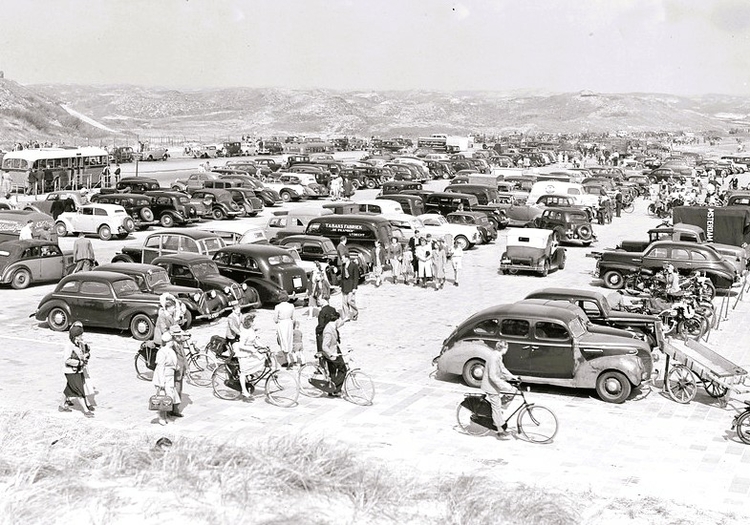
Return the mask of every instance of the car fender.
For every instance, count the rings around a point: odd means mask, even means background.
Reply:
[[[271,299],[287,293],[282,287],[271,281],[266,279],[255,277],[251,277],[244,280],[243,283],[250,287],[254,288],[258,293],[262,303],[268,302]]]
[[[71,312],[69,306],[62,300],[57,298],[46,301],[43,299],[34,315],[37,320],[41,321],[45,321],[48,314],[51,309],[55,307],[59,307],[63,309],[70,318]]]
[[[445,350],[435,361],[439,372],[459,375],[463,373],[464,366],[470,359],[481,359],[486,362],[493,350],[488,347],[482,340],[472,340],[468,339],[456,342],[453,346]]]
[[[73,225],[70,219],[63,214],[60,214],[56,220],[55,219],[55,224],[59,222],[62,222],[65,226],[69,234],[73,232],[74,230]]]
[[[638,386],[642,381],[642,375],[644,368],[639,357],[635,355],[630,356],[616,355],[612,355],[586,360],[576,373],[576,386],[583,388],[594,388],[598,377],[605,371],[610,370],[617,371],[623,373],[634,386]]]
[[[129,306],[121,310],[118,315],[116,321],[117,323],[116,328],[128,328],[132,317],[138,314],[144,314],[150,318],[155,324],[157,319],[160,305],[158,303],[154,304],[140,304]]]
[[[10,282],[13,275],[16,270],[20,269],[24,269],[28,271],[32,276],[32,284],[34,280],[34,276],[32,270],[24,263],[19,261],[9,265],[9,266],[5,268],[0,279],[0,283],[6,284]]]

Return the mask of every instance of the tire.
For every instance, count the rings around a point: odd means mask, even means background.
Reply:
[[[611,371],[606,371],[599,375],[596,382],[596,389],[597,393],[602,400],[608,403],[621,404],[629,397],[632,389],[632,385],[626,376],[621,372],[609,370]]]
[[[132,257],[129,256],[125,254],[118,254],[112,259],[111,263],[122,262],[131,263],[135,262]]]
[[[549,260],[545,259],[542,271],[541,272],[541,276],[543,277],[547,277],[549,273],[550,267]]]
[[[464,236],[460,235],[454,238],[455,242],[460,246],[462,250],[468,250],[471,245],[471,244],[468,239]]]
[[[355,190],[359,190],[361,187],[362,186],[359,180],[357,179],[355,179],[351,181],[352,187]]]
[[[168,154],[164,154],[161,160],[163,161],[167,161],[168,157]]]
[[[700,294],[712,301],[716,295],[716,289],[714,283],[710,280],[706,280],[705,284],[702,284],[700,290]]]
[[[606,287],[612,289],[619,289],[623,288],[624,284],[624,280],[623,276],[621,272],[617,270],[610,270],[604,273],[602,278]]]
[[[211,385],[213,373],[218,368],[218,361],[215,354],[202,351],[187,359],[187,378],[190,383],[196,386],[206,387]]]
[[[226,364],[220,364],[212,374],[211,383],[214,394],[219,398],[225,400],[236,400],[242,395],[238,385],[236,389],[229,385],[231,381],[229,370]]]
[[[118,234],[116,235],[117,239],[122,240],[126,239],[129,235],[129,233],[121,233],[123,234]]]
[[[592,228],[588,225],[582,225],[578,227],[577,233],[579,237],[583,242],[587,242],[591,240],[593,235]]]
[[[300,392],[307,397],[322,397],[326,393],[310,383],[311,379],[327,380],[327,376],[322,368],[317,363],[306,363],[299,369],[298,381]]]
[[[67,234],[67,228],[65,224],[63,222],[59,221],[60,222],[55,223],[55,230],[59,238],[60,237],[65,237]]]
[[[686,404],[693,400],[697,392],[697,384],[695,376],[688,368],[680,364],[672,366],[668,372],[665,387],[670,397],[675,401],[682,404]]]
[[[212,216],[214,220],[222,220],[226,218],[226,214],[221,208],[217,207],[212,210]]]
[[[705,335],[705,329],[707,326],[707,321],[704,324],[705,318],[695,315],[691,318],[681,320],[677,325],[677,333],[684,338],[689,338],[697,341],[698,340]]]
[[[543,444],[550,443],[556,435],[558,428],[558,422],[553,412],[545,407],[537,405],[528,405],[521,410],[517,417],[517,425],[520,433],[529,441],[533,443]]]
[[[152,161],[154,160],[153,155],[149,155],[146,160],[148,161]]]
[[[109,226],[105,225],[103,225],[99,227],[98,231],[98,235],[101,240],[106,241],[110,240],[112,237],[112,232]]]
[[[291,193],[285,190],[280,191],[280,195],[281,199],[285,202],[290,202],[292,199]]]
[[[70,319],[68,314],[62,307],[53,307],[48,313],[47,318],[47,322],[50,328],[54,331],[59,331],[59,332],[67,330],[70,324]]]
[[[135,229],[135,223],[133,219],[129,217],[125,220],[125,221],[123,226],[128,233],[133,232]]]
[[[633,213],[634,209],[634,204],[631,202],[622,207],[622,211],[626,213]]]
[[[146,358],[139,352],[135,354],[134,363],[137,377],[142,380],[147,381],[152,381],[154,371],[148,368]]]
[[[475,436],[479,436],[486,435],[493,430],[471,419],[472,411],[459,403],[456,412],[457,423],[460,429],[465,433]]]
[[[164,214],[160,217],[159,221],[162,227],[166,228],[170,228],[174,226],[174,218],[169,214]]]
[[[24,268],[20,268],[14,272],[11,278],[11,286],[15,289],[24,289],[28,287],[32,280],[31,274],[28,269]]]
[[[750,412],[747,411],[736,419],[736,430],[738,438],[745,444],[750,444]]]
[[[277,370],[270,375],[266,381],[265,386],[265,394],[268,401],[273,405],[287,408],[296,405],[299,395],[299,386],[295,374],[286,370]]]
[[[711,397],[716,398],[721,398],[725,396],[728,392],[728,388],[723,386],[708,379],[703,379],[704,387],[706,391]]]
[[[563,234],[561,234],[560,230],[557,229],[553,230],[552,235],[553,241],[559,244],[563,238]]]
[[[469,387],[480,388],[482,378],[484,374],[485,363],[482,359],[474,358],[466,362],[463,368],[462,375],[463,380]]]
[[[654,204],[653,203],[649,205],[647,210],[649,215],[654,216],[652,215],[656,215],[656,209]]]
[[[343,394],[347,400],[355,404],[363,406],[371,406],[375,393],[374,383],[368,375],[358,370],[354,370],[346,374],[343,386]]]
[[[377,186],[377,184],[375,180],[371,178],[367,178],[365,182],[365,186],[369,189],[375,189]]]
[[[129,324],[132,337],[137,340],[144,341],[152,339],[154,332],[154,322],[146,315],[142,313],[134,315]]]
[[[146,207],[140,210],[139,215],[142,220],[146,222],[150,222],[154,220],[154,216],[153,212],[150,208]]]

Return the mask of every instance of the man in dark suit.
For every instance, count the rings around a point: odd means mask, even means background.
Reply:
[[[356,321],[359,313],[356,303],[356,290],[358,286],[360,278],[360,273],[359,266],[356,260],[356,255],[350,254],[344,263],[341,280],[342,302],[343,313],[347,320]]]

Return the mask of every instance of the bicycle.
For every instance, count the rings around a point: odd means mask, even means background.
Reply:
[[[206,387],[211,384],[211,377],[218,364],[218,360],[215,354],[205,349],[200,351],[190,339],[190,334],[181,342],[184,350],[186,361],[186,371],[185,376],[189,384],[197,386]],[[159,347],[152,341],[144,341],[134,356],[134,364],[137,378],[147,381],[151,381],[156,367],[156,357]]]
[[[517,414],[516,425],[519,432],[529,441],[533,443],[543,444],[550,443],[558,431],[558,423],[555,415],[551,410],[543,406],[528,402],[523,391],[520,387],[520,382],[511,382],[517,391],[502,394],[516,397],[520,395],[523,402],[505,419],[503,427],[504,429],[512,417]],[[492,419],[492,408],[484,393],[470,393],[465,395],[464,400],[458,405],[456,415],[458,424],[462,431],[470,435],[481,436],[497,430]]]
[[[324,358],[320,353],[316,353],[317,363],[311,362],[304,364],[299,371],[299,383],[301,393],[308,397],[320,397],[333,392],[335,388],[330,376]],[[352,403],[364,406],[372,405],[375,393],[374,384],[370,377],[359,369],[351,367],[352,359],[348,357],[351,352],[343,353],[347,369],[342,386],[343,396]],[[320,385],[325,384],[325,389],[317,386],[313,381],[318,381]]]
[[[731,429],[736,431],[738,438],[744,443],[750,445],[750,401],[744,401],[745,405],[744,409],[736,415],[734,416]]]
[[[246,386],[251,395],[254,393],[256,385],[265,378],[264,393],[269,402],[277,406],[290,407],[296,404],[299,396],[299,385],[294,374],[285,370],[281,370],[275,362],[268,347],[261,349],[265,355],[264,367],[262,371],[253,374],[246,379]],[[211,384],[215,395],[221,399],[228,400],[235,400],[240,398],[242,394],[240,382],[240,371],[238,358],[230,357],[214,370],[211,379]]]

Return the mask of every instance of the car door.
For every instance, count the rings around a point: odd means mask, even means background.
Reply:
[[[669,260],[674,266],[677,271],[682,274],[688,274],[693,268],[694,264],[691,258],[691,252],[689,249],[681,247],[672,247],[670,251]]]
[[[40,252],[40,246],[32,246],[23,250],[18,263],[23,266],[27,267],[31,275],[32,282],[34,281],[41,280],[42,268]]]
[[[114,313],[115,307],[115,303],[111,288],[108,282],[92,281],[82,281],[80,287],[78,294],[70,301],[71,309],[71,318],[81,321],[84,325],[103,326],[114,326],[115,320]]]
[[[161,243],[162,235],[153,235],[147,239],[142,250],[142,262],[146,264],[150,264],[156,257],[160,256],[161,252]]]
[[[499,319],[499,326],[498,339],[501,337],[508,342],[508,351],[504,359],[505,365],[512,373],[522,375],[534,375],[531,363],[532,352],[531,329],[531,324],[528,319],[512,318]]]
[[[63,254],[59,247],[51,244],[49,245],[40,246],[40,273],[38,279],[42,281],[55,281],[61,279],[64,273],[63,262]]]
[[[645,253],[642,259],[641,267],[657,271],[661,269],[667,261],[669,253],[667,247],[659,246],[651,249]]]
[[[572,339],[567,328],[562,322],[551,319],[545,320],[535,320],[528,358],[529,373],[535,377],[570,378],[574,377],[575,364]]]

